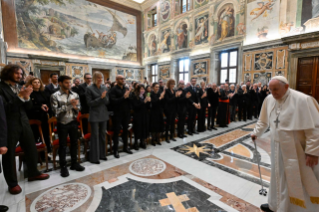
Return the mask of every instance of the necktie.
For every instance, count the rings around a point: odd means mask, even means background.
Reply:
[[[193,91],[196,92],[196,88],[194,87],[193,86]]]

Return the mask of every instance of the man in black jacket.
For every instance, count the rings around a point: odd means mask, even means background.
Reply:
[[[219,94],[218,89],[216,83],[213,83],[211,87],[207,89],[207,96],[209,103],[210,101],[211,107],[208,107],[208,130],[213,130],[211,129],[218,130],[214,126],[216,115],[217,110],[219,103]]]
[[[81,105],[81,113],[82,115],[90,113],[89,112],[89,107],[87,103],[86,97],[85,93],[86,94],[87,87],[91,84],[92,80],[92,75],[89,73],[85,73],[84,76],[84,83],[80,84],[78,90],[78,94],[80,99]],[[87,134],[88,132],[88,121],[87,119],[83,119],[82,122],[83,126],[83,130],[84,134]]]
[[[45,86],[45,92],[47,96],[47,99],[50,99],[51,95],[60,89],[58,82],[58,75],[57,73],[53,73],[51,74],[50,75],[51,83]]]
[[[258,119],[259,114],[258,113],[259,102],[258,89],[257,91],[258,87],[255,83],[250,91],[251,100],[252,106],[252,113],[256,119],[257,117]]]
[[[80,90],[80,86],[79,88],[80,83],[80,79],[79,78],[75,78],[74,80],[73,78],[73,83],[74,85],[71,89],[72,91],[77,93],[79,96]]]
[[[18,85],[24,73],[21,67],[14,65],[7,65],[1,70],[0,94],[4,104],[6,116],[8,137],[7,142],[7,146],[8,150],[7,154],[3,155],[3,165],[4,175],[9,188],[9,192],[12,194],[19,194],[22,190],[18,183],[15,168],[15,151],[18,141],[25,154],[24,158],[27,164],[28,170],[28,181],[41,180],[49,179],[49,175],[40,173],[37,168],[38,155],[33,135],[26,112],[26,111],[32,107],[32,101],[30,101],[30,95],[32,91],[32,85],[26,88]]]
[[[190,93],[192,97],[188,98],[188,120],[187,124],[188,126],[188,133],[189,135],[198,134],[198,133],[194,131],[196,120],[196,115],[197,109],[200,109],[200,100],[198,95],[199,91],[200,90],[196,88],[196,83],[197,79],[196,78],[192,78],[191,81],[191,86],[185,89],[186,93]]]
[[[124,152],[129,153],[127,154],[132,154],[131,150],[129,149],[128,142],[128,126],[130,119],[130,101],[129,97],[131,91],[126,89],[124,85],[124,82],[125,78],[121,75],[117,75],[116,78],[117,85],[114,86],[111,90],[109,94],[110,101],[113,107],[114,116],[113,117],[113,128],[114,132],[113,137],[113,150],[114,156],[115,158],[119,158],[118,145],[118,136],[122,125],[122,138],[124,146],[123,147]]]
[[[182,94],[178,97],[177,104],[178,122],[178,137],[181,138],[187,137],[188,136],[184,135],[184,129],[186,116],[187,110],[188,98],[192,97],[190,96],[192,95],[184,90],[185,84],[183,80],[180,80],[178,84],[178,91],[182,91]]]
[[[252,119],[253,106],[251,101],[247,102],[246,103],[247,113],[247,117],[249,120],[253,120]],[[249,96],[250,100],[252,99],[251,94],[250,90],[251,91],[253,89],[251,84],[250,81],[247,81],[246,84],[246,89]]]

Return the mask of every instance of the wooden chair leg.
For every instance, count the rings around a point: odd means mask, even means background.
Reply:
[[[106,142],[105,140],[106,144],[106,155],[108,155],[108,136],[106,134]]]
[[[110,151],[112,155],[113,153],[113,148],[112,137],[110,135]]]
[[[57,169],[56,164],[56,157],[57,147],[55,146],[54,145],[52,154],[53,158],[53,162],[54,170],[56,170]]]
[[[82,162],[81,161],[81,156],[80,158],[81,152],[81,142],[78,138],[78,163]]]
[[[22,160],[22,156],[19,156],[19,169],[17,170],[21,171],[23,159]]]
[[[47,148],[45,148],[45,152],[44,150],[45,154],[46,167],[46,171],[48,171],[48,157]]]
[[[43,162],[42,164],[42,160],[39,152],[38,153],[38,160],[41,166],[42,166]]]

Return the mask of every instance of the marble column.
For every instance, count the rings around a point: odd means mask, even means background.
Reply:
[[[178,78],[178,60],[176,59],[172,59],[174,60],[171,60],[170,66],[171,70],[169,71],[171,71],[171,75],[170,78],[175,80],[175,82]],[[177,81],[176,84],[177,86]]]
[[[210,83],[216,83],[216,85],[219,81],[218,79],[219,75],[218,70],[219,72],[219,52],[213,51],[211,51],[211,59],[210,70],[210,74],[209,79],[210,77]]]

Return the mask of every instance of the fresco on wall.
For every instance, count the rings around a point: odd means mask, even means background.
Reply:
[[[154,34],[150,36],[149,42],[149,46],[148,51],[149,49],[149,55],[147,56],[155,56],[157,51],[157,47],[156,34],[155,36]]]
[[[276,39],[280,37],[279,32],[279,18],[280,0],[257,0],[247,3],[246,26],[247,27],[245,45],[270,40]]]
[[[208,23],[208,14],[207,14],[195,18],[195,38],[194,36],[195,41],[195,45],[199,45],[204,43],[208,43],[209,30]]]
[[[165,21],[169,20],[170,16],[170,12],[171,8],[170,3],[168,0],[163,2],[162,2],[160,6],[160,15],[162,22],[167,22]]]
[[[234,13],[234,9],[232,4],[227,4],[223,6],[223,7],[219,12],[218,19],[219,21],[218,22],[217,37],[218,41],[223,41],[225,38],[234,36],[235,28],[235,22]]]
[[[126,80],[134,80],[134,70],[126,70]]]
[[[84,74],[84,68],[81,66],[73,66],[71,67],[72,71],[72,78],[83,78]]]
[[[61,0],[57,1],[51,0],[31,1],[19,0],[15,0],[17,24],[18,44],[20,48],[45,51],[95,57],[122,60],[137,61],[137,34],[136,17],[125,13],[83,0]]]
[[[254,69],[258,71],[261,70],[271,70],[273,66],[273,52],[269,52],[265,53],[259,53],[255,54],[255,67]]]
[[[171,30],[169,29],[162,31],[161,36],[160,51],[163,53],[170,52],[171,48]]]
[[[181,22],[183,23],[180,23],[176,30],[177,40],[177,48],[180,49],[187,48],[188,46],[188,27],[186,23],[185,22]]]
[[[117,69],[117,75],[121,75],[125,77],[125,73],[123,69]]]
[[[170,77],[170,65],[166,65],[164,66],[159,66],[159,79],[162,79],[165,84],[167,81]]]
[[[272,77],[272,73],[256,73],[255,75],[254,73],[254,78],[253,83],[256,83],[261,82],[263,86],[264,85],[268,84]]]
[[[209,0],[194,0],[195,2],[195,9],[196,9],[207,4]]]

